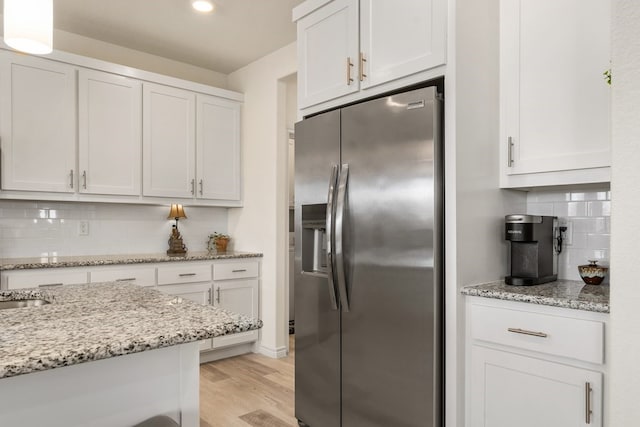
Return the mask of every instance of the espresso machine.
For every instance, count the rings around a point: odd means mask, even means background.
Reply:
[[[557,280],[557,269],[558,255],[561,250],[561,242],[556,216],[541,216],[514,214],[505,216],[505,237],[510,243],[510,275],[505,277],[505,283],[509,285],[537,285]]]

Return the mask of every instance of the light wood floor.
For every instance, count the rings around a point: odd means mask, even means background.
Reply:
[[[273,359],[257,354],[249,354],[200,365],[200,411],[201,427],[297,427],[294,411],[294,345],[293,336],[290,336],[290,353],[287,358]]]

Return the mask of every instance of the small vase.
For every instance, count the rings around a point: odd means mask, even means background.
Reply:
[[[227,247],[229,240],[230,239],[216,239],[215,241],[216,251],[219,252],[225,252],[227,251]]]

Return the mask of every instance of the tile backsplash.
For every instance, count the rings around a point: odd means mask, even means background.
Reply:
[[[578,265],[587,264],[589,259],[598,259],[600,264],[609,266],[610,242],[610,227],[611,193],[608,189],[580,189],[580,191],[534,191],[527,193],[527,213],[534,215],[553,215],[558,217],[560,223],[568,222],[572,229],[572,240],[570,245],[565,244],[559,258],[558,275],[560,279],[581,280],[577,269]],[[605,282],[609,281],[607,276]]]
[[[0,258],[81,255],[157,253],[165,252],[168,247],[167,243],[174,220],[168,220],[169,206],[158,206],[123,204],[55,202],[12,201],[0,201]],[[179,228],[188,250],[193,251],[206,250],[207,236],[215,231],[227,232],[227,209],[211,207],[185,207],[187,218],[179,221]],[[81,222],[88,224],[88,235],[78,235]]]

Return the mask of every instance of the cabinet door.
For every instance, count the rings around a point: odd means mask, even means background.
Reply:
[[[141,172],[142,104],[141,83],[135,80],[107,73],[80,69],[78,77],[79,97],[79,190],[83,193],[123,195],[140,195]]]
[[[387,0],[360,0],[360,43],[364,61],[359,64],[362,69],[361,79],[361,87],[366,88],[384,83],[441,65],[445,63],[447,4],[446,0],[403,0],[402,7],[398,7],[397,1]]]
[[[199,284],[175,285],[159,286],[158,289],[162,292],[172,295],[204,305],[211,305],[211,283],[197,283]],[[210,350],[212,345],[212,339],[206,339],[199,342],[200,350],[203,351]]]
[[[143,87],[143,195],[148,196],[193,198],[195,193],[195,94],[187,91],[155,84],[145,83]]]
[[[602,427],[602,377],[601,373],[473,345],[472,350],[472,360],[469,395],[471,404],[467,426],[476,427],[568,427]]]
[[[19,190],[57,192],[74,192],[77,181],[75,175],[76,144],[75,71],[73,67],[55,62],[33,57],[3,52],[0,56],[0,100],[0,134],[2,154],[2,190]]]
[[[528,0],[502,0],[500,13],[501,95],[501,164],[506,175],[511,175],[603,167],[610,165],[610,89],[603,77],[603,72],[610,68],[610,30],[611,2],[607,0],[566,0],[550,1]]]
[[[201,199],[234,200],[240,200],[240,107],[238,103],[214,97],[198,94],[197,99],[196,163],[197,179],[197,197]]]
[[[299,108],[303,108],[344,95],[358,91],[359,85],[357,73],[358,49],[358,0],[336,0],[329,3],[318,10],[304,17],[297,22],[298,57],[299,71],[298,76]]]
[[[237,280],[226,282],[214,282],[214,306],[236,313],[256,318],[259,317],[259,283],[257,279],[249,280]],[[236,333],[213,338],[212,345],[214,349],[256,341],[260,335],[258,330],[249,331]]]

